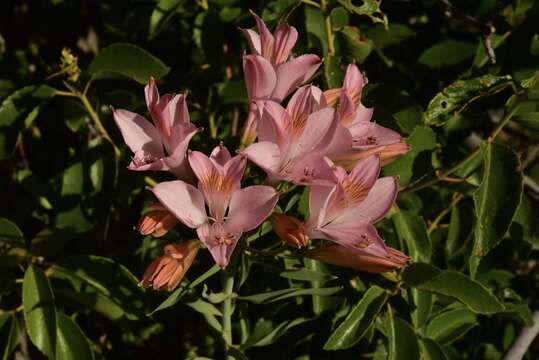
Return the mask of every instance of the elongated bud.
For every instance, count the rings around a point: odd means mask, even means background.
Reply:
[[[143,235],[151,235],[156,238],[164,235],[178,223],[177,218],[163,206],[157,203],[153,203],[155,204],[150,205],[150,211],[143,216],[139,221],[135,228],[138,231]]]
[[[147,268],[139,285],[144,287],[151,288],[155,290],[163,290],[172,291],[177,287],[192,264],[200,246],[200,241],[193,239],[185,241],[178,245],[169,244],[164,247],[164,255],[154,260]]]
[[[320,261],[340,266],[347,267],[366,272],[373,273],[380,273],[390,271],[401,268],[411,259],[406,255],[398,250],[386,246],[387,255],[383,256],[370,254],[367,249],[353,249],[337,245],[329,245],[306,252],[306,256]]]
[[[296,218],[290,216],[279,214],[273,214],[271,217],[271,221],[273,229],[278,236],[289,245],[296,247],[301,247],[305,246],[309,243],[310,239],[306,232],[304,224]]]
[[[348,171],[352,170],[359,161],[373,155],[377,155],[380,157],[381,165],[383,166],[388,164],[410,151],[411,146],[403,142],[399,142],[392,144],[376,146],[369,149],[363,150],[358,150],[344,156],[341,156],[334,159],[335,164],[342,167]]]

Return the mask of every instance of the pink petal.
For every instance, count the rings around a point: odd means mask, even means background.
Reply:
[[[318,221],[320,213],[328,197],[332,191],[334,186],[324,186],[317,185],[309,187],[309,219],[308,223],[307,228],[313,228],[318,226]]]
[[[134,153],[138,151],[142,150],[154,157],[159,158],[164,156],[162,145],[157,129],[149,122],[141,116],[135,113],[121,109],[115,109],[113,112],[114,119],[121,132],[125,142]]]
[[[198,151],[190,151],[188,155],[188,160],[191,167],[195,175],[200,183],[199,186],[205,189],[211,188],[216,180],[215,178],[219,176],[219,173],[214,163],[204,154]]]
[[[333,224],[317,229],[327,240],[331,240],[343,246],[355,249],[360,249],[374,255],[383,256],[387,255],[384,242],[379,236],[373,225],[369,223],[357,221],[353,223],[339,224]]]
[[[128,169],[134,171],[165,171],[170,170],[168,165],[166,163],[164,158],[158,158],[143,150],[138,150],[134,155],[131,162],[128,166]]]
[[[215,165],[221,168],[231,159],[231,155],[229,151],[223,144],[224,143],[221,143],[213,149],[210,155],[210,159],[214,164]]]
[[[241,233],[234,233],[226,224],[216,223],[212,225],[207,223],[197,229],[197,234],[200,240],[205,244],[217,265],[224,269],[228,264],[231,256],[241,236]]]
[[[207,217],[204,202],[204,198],[201,192],[195,187],[180,180],[175,181],[161,182],[154,186],[151,190],[163,205],[179,219],[182,223],[191,228],[196,228],[207,222]]]
[[[234,233],[242,233],[256,228],[269,216],[277,203],[278,199],[278,194],[276,190],[269,186],[259,185],[251,186],[235,191],[232,196],[229,207],[228,217],[226,221],[227,227]]]
[[[192,172],[188,168],[188,164],[184,164],[187,150],[190,141],[194,135],[202,130],[190,123],[181,123],[172,128],[171,137],[177,142],[172,149],[172,153],[169,156],[164,158],[165,163],[169,166],[172,172],[183,179],[189,179]]]
[[[254,31],[250,29],[242,29],[243,34],[248,42],[252,54],[259,55],[261,55],[261,43],[259,34]]]
[[[402,141],[401,135],[394,131],[372,122],[362,122],[358,122],[349,127],[351,133],[353,138],[355,148],[366,149],[377,146],[398,143]]]
[[[270,62],[261,56],[255,55],[246,55],[243,59],[243,65],[245,80],[249,97],[250,100],[263,99],[269,99],[275,88],[277,80],[277,76],[273,67]]]
[[[261,46],[261,55],[266,59],[270,60],[273,52],[275,40],[273,36],[267,27],[264,22],[257,14],[250,10],[251,15],[254,17],[258,27]]]
[[[379,176],[381,164],[379,156],[375,155],[372,155],[361,161],[360,160],[349,175],[346,190],[348,198],[353,201],[361,201],[365,198]]]
[[[360,220],[375,223],[383,218],[393,205],[397,196],[398,188],[398,180],[393,177],[384,177],[377,180],[369,192],[366,198],[356,206],[347,209],[346,214],[339,218],[339,222],[351,222]]]
[[[223,175],[227,182],[233,183],[233,189],[239,189],[241,180],[243,176],[245,170],[247,159],[246,155],[240,154],[235,156],[228,161],[223,168]]]
[[[354,100],[359,102],[361,97],[361,93],[363,88],[367,83],[368,81],[365,75],[361,73],[358,67],[354,64],[349,64],[347,69],[343,83],[343,87],[346,91]]]
[[[307,85],[299,88],[292,96],[289,101],[286,109],[292,121],[300,122],[305,121],[309,114],[311,114],[327,106],[322,92],[317,86]]]
[[[352,123],[361,122],[361,121],[366,122],[370,122],[372,118],[374,112],[374,108],[369,108],[365,107],[362,103],[359,103],[357,107],[355,112],[355,116]]]
[[[304,130],[300,137],[296,146],[290,149],[290,157],[293,158],[317,151],[326,150],[332,142],[339,121],[334,117],[334,109],[330,108],[324,108],[308,116]]]
[[[280,102],[299,86],[308,80],[317,70],[321,63],[321,59],[317,56],[313,54],[305,54],[278,65],[276,73],[276,83],[275,88],[273,91],[272,98],[279,102]]]
[[[280,171],[281,178],[299,185],[319,185],[330,186],[335,183],[334,165],[328,158],[324,157],[319,153],[313,152],[299,157],[290,162],[285,168]]]
[[[256,164],[265,171],[268,175],[278,173],[280,169],[281,163],[281,153],[279,148],[277,144],[270,142],[265,141],[263,142],[258,142],[251,145],[241,152],[248,157],[249,161],[250,160]]]
[[[327,148],[322,151],[333,160],[337,159],[345,155],[350,153],[353,149],[353,139],[351,134],[349,130],[345,126],[341,124],[337,124],[333,138]]]
[[[153,77],[151,77],[147,85],[146,85],[144,90],[145,94],[145,98],[148,109],[151,111],[152,107],[153,109],[159,101],[160,98],[156,83]]]
[[[291,50],[292,50],[297,40],[298,36],[297,30],[293,27],[286,24],[282,24],[277,27],[275,34],[275,40],[273,54],[272,63],[277,65],[284,62],[289,58]]]
[[[287,135],[283,129],[285,120],[288,116],[285,109],[279,104],[269,100],[264,102],[262,115],[258,123],[258,141],[268,141],[278,143]]]

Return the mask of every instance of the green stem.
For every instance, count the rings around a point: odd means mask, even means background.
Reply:
[[[225,342],[225,348],[228,349],[228,347],[232,345],[232,324],[231,319],[233,310],[232,301],[232,297],[234,282],[234,278],[232,273],[228,270],[223,272],[222,282],[223,291],[226,296],[223,302],[222,307],[222,335]]]
[[[79,95],[79,98],[86,109],[91,118],[95,124],[97,128],[104,138],[108,140],[112,145],[114,149],[116,156],[119,157],[121,153],[117,146],[114,143],[111,138],[106,129],[103,125],[98,114],[93,107],[89,101],[86,95],[84,93]]]
[[[459,169],[480,154],[480,147],[478,147],[470,153],[463,159],[450,168],[442,172],[439,172],[435,178],[429,179],[412,186],[402,189],[401,193],[415,192],[422,189],[433,185],[441,181],[446,177]],[[498,124],[488,137],[487,140],[489,143],[493,142],[502,130],[505,125],[510,121],[517,111],[520,105],[520,101],[517,101]]]
[[[326,0],[320,0],[320,8],[323,13],[324,13],[325,19],[325,24],[328,46],[328,55],[335,55],[334,36],[332,30],[332,26],[331,19],[330,15],[328,13],[327,4]]]

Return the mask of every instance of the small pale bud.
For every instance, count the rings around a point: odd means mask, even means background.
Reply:
[[[183,243],[177,245],[169,244],[164,247],[164,255],[154,260],[147,268],[139,285],[156,290],[163,290],[172,291],[177,287],[192,264],[200,246],[200,241],[193,239],[182,242]]]
[[[293,217],[285,215],[279,214],[273,214],[271,217],[271,221],[273,229],[278,236],[289,245],[296,247],[302,247],[307,245],[310,239],[306,231],[303,223],[297,219]]]

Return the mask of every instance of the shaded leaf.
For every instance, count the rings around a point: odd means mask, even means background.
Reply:
[[[467,59],[471,58],[476,49],[477,45],[471,43],[449,39],[435,44],[423,51],[419,57],[419,62],[432,68],[455,65],[462,62]]]
[[[421,352],[425,359],[426,360],[449,360],[449,357],[445,353],[440,345],[435,341],[431,339],[427,338],[420,338],[420,342]]]
[[[94,359],[93,353],[90,346],[89,341],[76,323],[69,317],[62,313],[57,313],[57,325],[56,348],[56,355],[55,359],[60,360],[90,360]]]
[[[25,242],[25,238],[22,232],[16,224],[10,220],[0,216],[0,241],[8,243],[12,245],[24,246]]]
[[[22,290],[22,299],[26,329],[32,343],[44,354],[50,358],[54,358],[55,354],[56,338],[56,328],[57,324],[55,307],[53,293],[49,281],[43,272],[31,264],[25,272]]]
[[[395,226],[398,237],[408,245],[413,260],[418,261],[429,262],[432,251],[432,245],[428,234],[427,229],[422,217],[410,211],[405,210],[401,210],[396,212],[392,219]]]
[[[336,39],[339,46],[340,53],[342,54],[343,58],[346,62],[355,62],[362,64],[369,55],[373,49],[373,42],[369,39],[361,36],[359,31],[356,27],[346,26],[343,29],[336,33]]]
[[[19,331],[20,331],[17,319],[13,313],[9,312],[5,312],[0,315],[0,355],[2,360],[6,360],[11,358],[10,356],[13,351],[19,342]]]
[[[352,3],[352,0],[339,0],[339,3],[343,6],[349,11],[358,15],[363,15],[367,16],[375,23],[382,23],[386,28],[388,25],[388,20],[386,15],[380,10],[381,0],[363,0],[363,4],[361,6],[357,6]]]
[[[473,327],[478,323],[476,315],[471,311],[467,309],[451,309],[435,316],[432,319],[427,326],[426,331],[426,336],[442,344],[449,344],[463,336]]]
[[[324,288],[310,288],[300,289],[294,288],[278,290],[269,292],[245,296],[238,296],[238,299],[252,302],[258,304],[265,304],[286,299],[288,298],[307,295],[330,296],[342,290],[342,287],[328,287]]]
[[[409,286],[450,297],[454,297],[475,313],[486,314],[490,314],[500,312],[504,310],[504,306],[499,301],[490,291],[478,282],[463,274],[455,271],[447,270],[443,271],[431,265],[424,263],[414,263],[409,266],[403,271],[402,276],[403,281]]]
[[[509,85],[512,80],[509,75],[501,76],[495,76],[491,74],[465,80],[458,80],[446,87],[440,92],[430,101],[424,114],[424,120],[426,125],[441,125],[447,120],[446,116],[452,113],[471,101],[486,96],[490,95]]]
[[[483,257],[498,244],[509,228],[521,199],[523,187],[523,181],[522,174],[519,170],[520,164],[516,155],[510,150],[502,145],[494,143],[481,143],[481,151],[484,161],[483,178],[481,184],[473,196],[474,200],[477,222],[474,234],[475,239],[473,251],[475,256]],[[473,262],[470,266],[472,270],[472,276],[475,272],[476,266]]]
[[[371,286],[365,293],[360,301],[352,310],[344,320],[331,335],[324,345],[324,350],[337,350],[350,348],[360,340],[365,334],[374,321],[387,299],[388,295],[385,290],[377,286]]]
[[[95,79],[125,77],[134,80],[141,84],[146,84],[151,77],[159,79],[169,73],[170,68],[161,61],[145,50],[135,45],[126,43],[115,43],[101,50],[91,63],[88,70],[89,74]]]
[[[390,317],[389,324],[390,322],[389,331],[389,355],[388,359],[395,360],[420,359],[418,339],[411,325],[399,317],[395,316],[394,317],[391,311],[388,316]]]
[[[294,319],[284,321],[275,326],[274,325],[273,321],[266,319],[259,319],[256,324],[253,330],[245,342],[241,346],[242,349],[246,349],[250,347],[255,347],[271,345],[280,337],[288,333],[291,328],[311,320],[311,319],[301,317]]]

